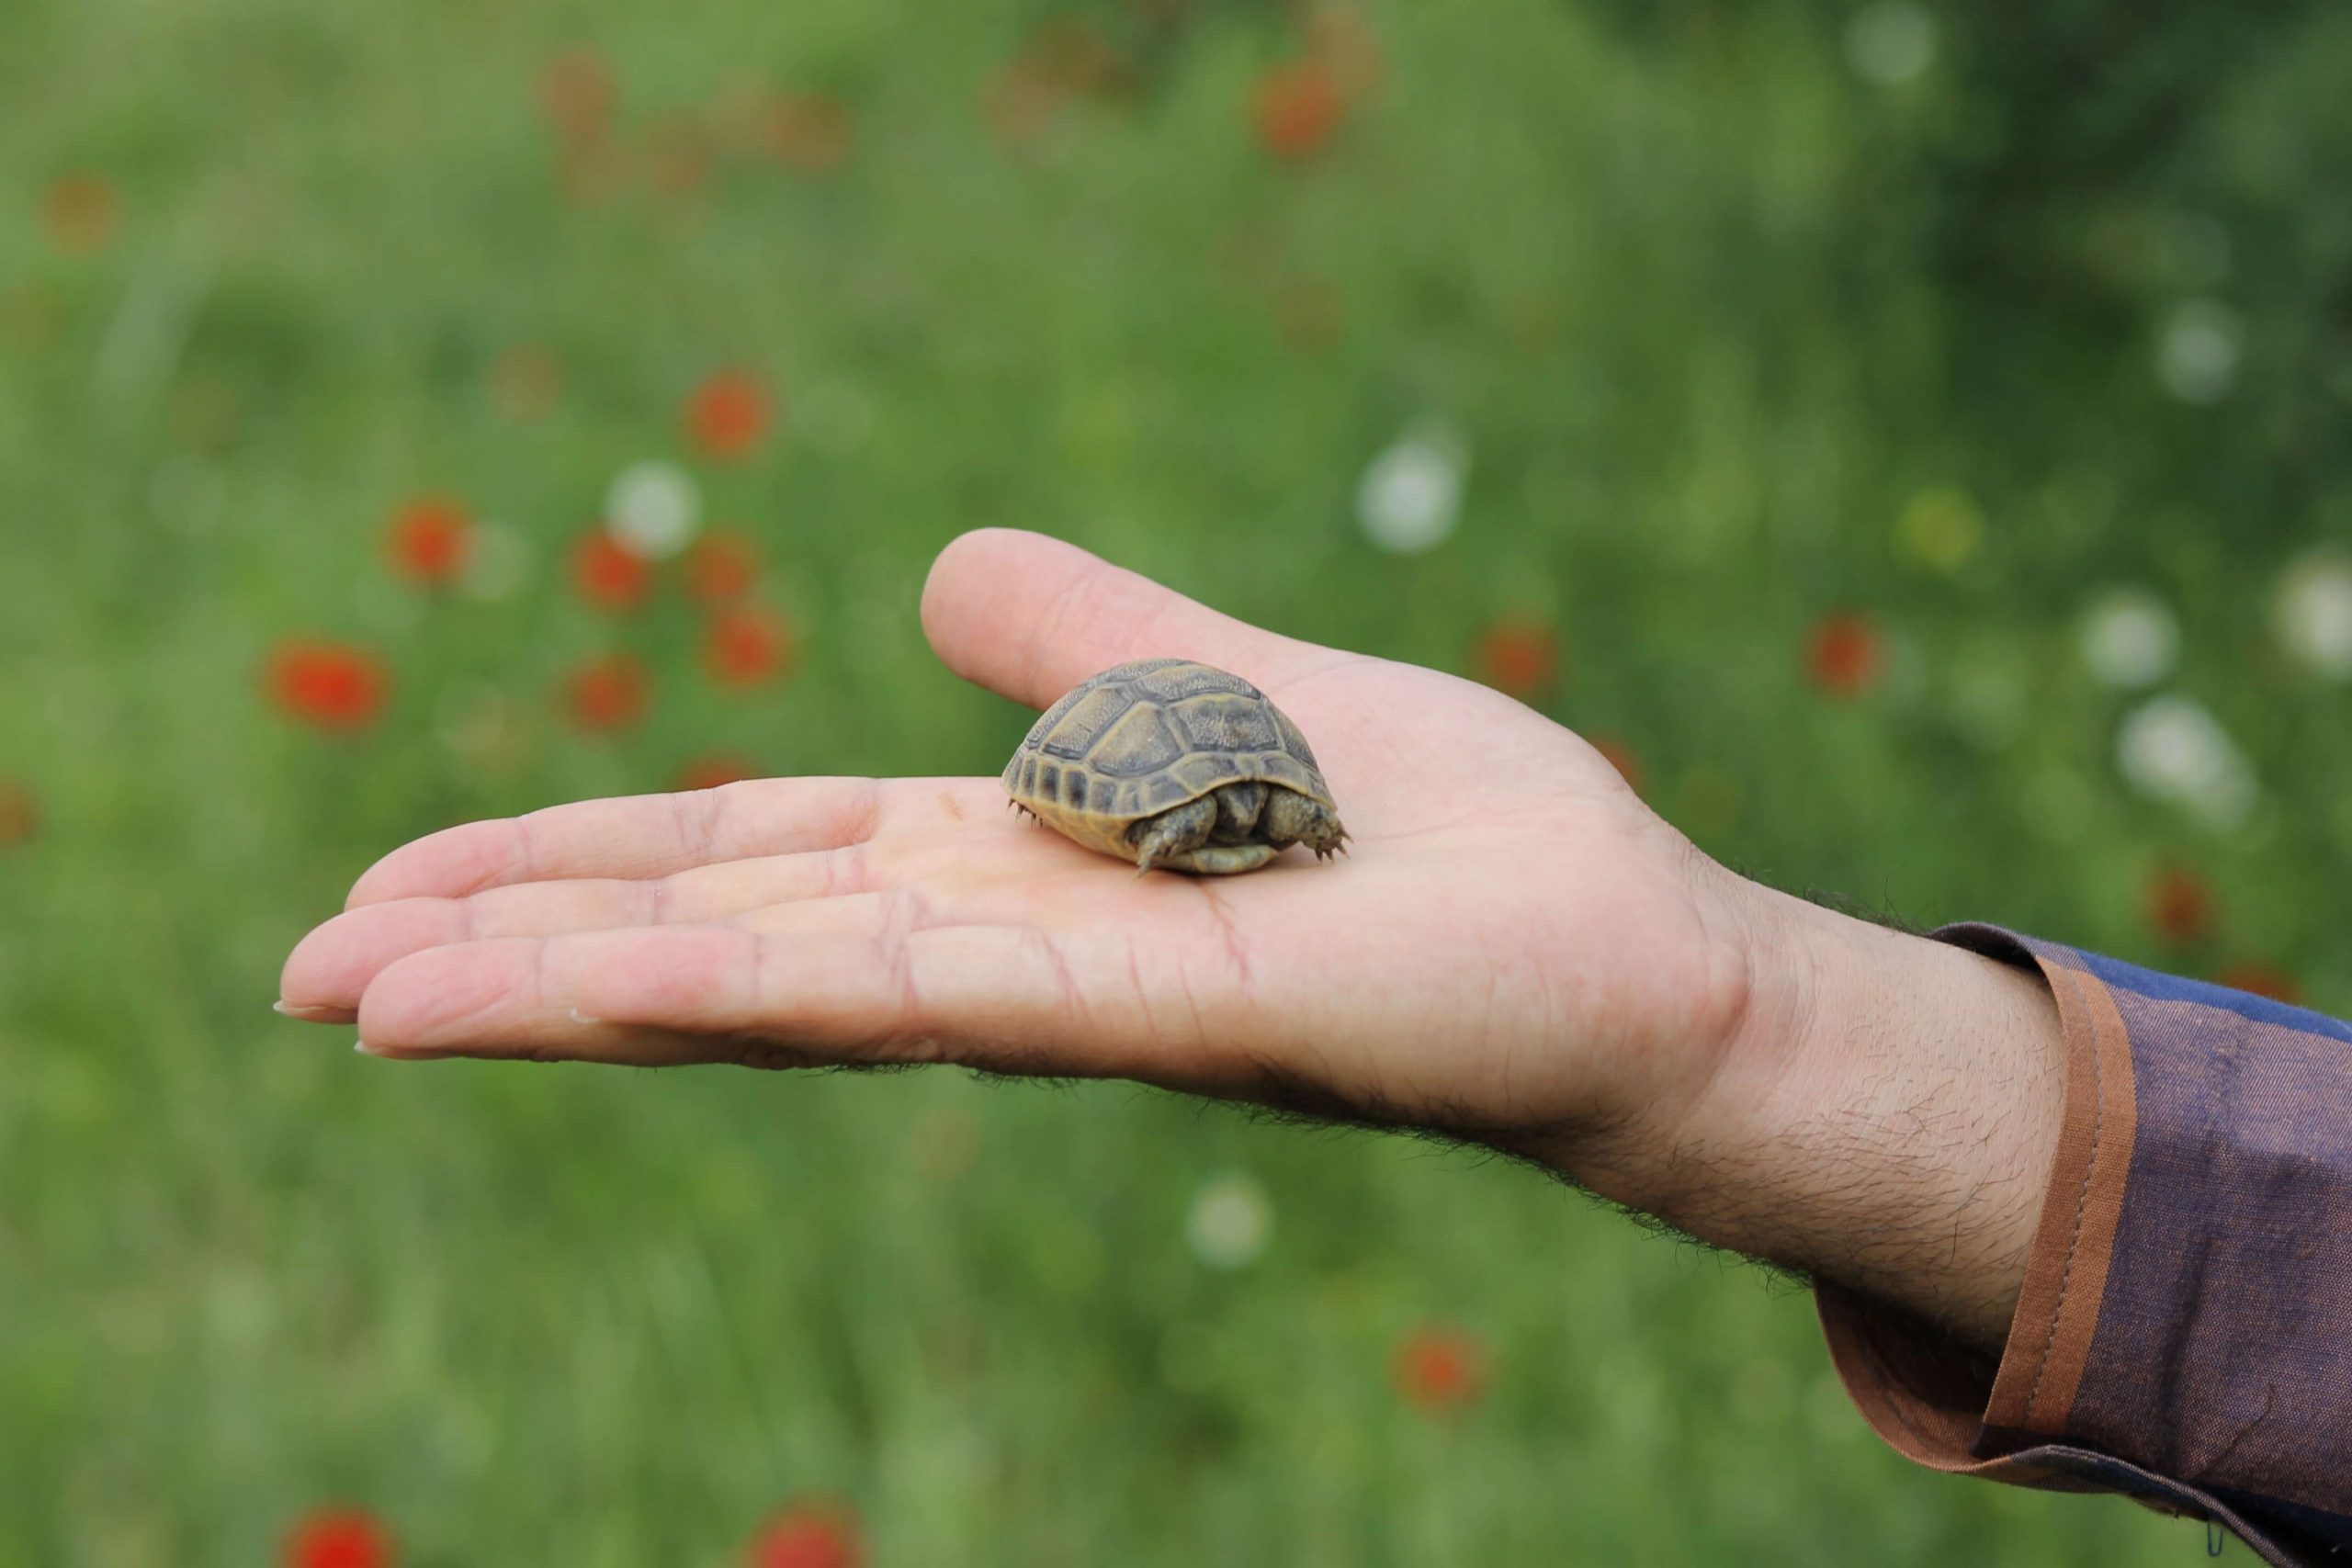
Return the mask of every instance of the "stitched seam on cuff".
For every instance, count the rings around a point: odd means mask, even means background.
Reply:
[[[2089,1148],[2077,1194],[2071,1235],[2048,1325],[2038,1358],[2035,1373],[2025,1402],[2029,1420],[2037,1414],[2041,1392],[2061,1322],[2064,1318],[2069,1288],[2080,1244],[2088,1199],[2098,1166],[2107,1110],[2105,1074],[2095,1027],[2091,1052],[2093,1106]],[[2061,971],[2076,1007],[2087,1014],[2088,1005],[2082,996],[2079,976],[2071,971]]]

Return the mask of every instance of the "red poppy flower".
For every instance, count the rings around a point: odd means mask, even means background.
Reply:
[[[572,555],[573,583],[582,597],[597,607],[616,613],[634,609],[643,603],[651,585],[650,568],[601,527],[582,536]]]
[[[1624,743],[1612,738],[1589,737],[1590,743],[1621,775],[1628,786],[1639,795],[1644,771],[1637,755]]]
[[[114,237],[119,223],[119,197],[111,182],[94,175],[79,173],[60,176],[49,186],[42,199],[42,222],[51,243],[62,252],[85,254],[103,250]]]
[[[1346,105],[1337,80],[1321,63],[1310,61],[1282,67],[1261,78],[1254,100],[1256,130],[1263,146],[1278,157],[1298,161],[1324,149],[1343,122]]]
[[[708,623],[704,648],[706,665],[714,679],[725,684],[745,686],[759,683],[788,671],[794,651],[789,626],[777,614],[758,608],[737,607],[721,611]]]
[[[2228,966],[2215,976],[2215,983],[2226,987],[2256,995],[2290,1006],[2301,1006],[2303,999],[2301,989],[2295,977],[2278,966],[2262,961],[2245,961]]]
[[[1874,686],[1881,673],[1884,657],[1883,638],[1873,622],[1855,612],[1838,612],[1825,616],[1814,625],[1806,642],[1806,663],[1811,679],[1819,689],[1834,697],[1860,696]]]
[[[1558,650],[1556,636],[1550,628],[1536,621],[1521,618],[1497,621],[1479,636],[1473,649],[1472,666],[1477,679],[1521,700],[1532,700],[1552,686],[1557,672]]]
[[[830,94],[781,95],[770,105],[765,118],[765,140],[770,152],[781,164],[798,173],[817,177],[831,174],[847,160],[854,145],[855,125],[847,105]]]
[[[286,1538],[284,1559],[287,1568],[391,1568],[396,1560],[395,1542],[389,1529],[368,1514],[354,1509],[321,1509],[298,1521]]]
[[[565,699],[572,720],[581,728],[592,731],[606,731],[631,727],[642,718],[650,695],[650,680],[642,663],[627,654],[613,654],[577,667],[564,682]]]
[[[392,569],[400,575],[430,586],[444,585],[455,580],[463,568],[470,543],[472,524],[463,506],[447,497],[432,497],[411,502],[395,512],[388,530],[388,547]]]
[[[752,1540],[745,1557],[750,1568],[861,1568],[866,1558],[856,1519],[845,1506],[829,1500],[797,1503],[771,1519]]]
[[[1392,1371],[1398,1392],[1409,1402],[1426,1411],[1440,1412],[1462,1408],[1475,1403],[1485,1391],[1486,1359],[1482,1345],[1464,1329],[1434,1324],[1416,1330],[1400,1342]]]
[[[690,761],[676,774],[673,787],[680,791],[698,791],[763,776],[763,772],[756,762],[737,754],[713,753]]]
[[[550,351],[532,345],[519,345],[502,352],[491,369],[492,398],[503,415],[521,421],[536,419],[550,411],[560,394],[562,379],[560,364]]]
[[[2215,904],[2208,884],[2194,872],[2179,867],[2163,867],[2151,875],[2143,888],[2143,909],[2150,927],[2165,941],[2178,945],[2193,944],[2211,933]]]
[[[691,547],[684,564],[688,592],[705,604],[718,604],[739,599],[751,590],[759,572],[756,550],[749,536],[735,532],[715,531],[706,535]]]
[[[282,643],[269,660],[266,679],[271,699],[288,716],[319,729],[352,730],[363,728],[376,716],[387,696],[389,682],[382,665],[373,655],[353,647],[323,640],[297,638]]]
[[[0,850],[29,841],[39,829],[40,814],[38,799],[28,786],[13,781],[0,781]]]
[[[686,432],[691,442],[707,456],[720,460],[741,458],[752,451],[764,435],[770,414],[769,398],[760,382],[746,371],[727,369],[708,377],[690,396],[685,410]]]
[[[609,130],[616,95],[612,71],[602,56],[591,49],[572,50],[548,62],[538,75],[538,96],[541,110],[564,141],[576,145],[603,140]]]

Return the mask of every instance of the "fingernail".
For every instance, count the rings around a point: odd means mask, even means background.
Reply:
[[[363,1039],[355,1037],[353,1048],[356,1053],[371,1056],[376,1055]]]
[[[586,1025],[595,1025],[603,1023],[604,1020],[590,1015],[575,1008],[571,1010],[569,1015],[571,1021],[577,1023]]]

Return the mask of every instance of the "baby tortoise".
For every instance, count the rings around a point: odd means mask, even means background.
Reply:
[[[1299,729],[1254,686],[1230,673],[1192,660],[1163,658],[1132,661],[1097,674],[1063,695],[1031,728],[1001,776],[1013,804],[1086,848],[1136,862],[1138,875],[1157,865],[1213,875],[1258,869],[1293,842],[1304,842],[1326,859],[1349,838],[1313,755]]]

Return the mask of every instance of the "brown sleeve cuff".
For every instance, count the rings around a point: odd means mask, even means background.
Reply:
[[[1867,1299],[1825,1286],[1816,1297],[1834,1366],[1865,1420],[1895,1451],[1928,1468],[2047,1488],[2109,1491],[2227,1526],[2270,1563],[2352,1561],[2352,1024],[1984,926],[1960,926],[1935,937],[2043,976],[2061,1015],[2065,1059],[2061,1135],[2007,1338],[1997,1359],[1957,1348],[1935,1329]]]
[[[2040,1438],[2062,1437],[2089,1355],[2121,1209],[2135,1127],[2132,1055],[2124,1024],[2104,985],[2089,975],[2040,959],[2010,933],[1982,926],[1957,926],[1933,933],[1935,938],[2042,975],[2056,999],[2066,1046],[2062,1133],[2010,1332],[1998,1364],[1952,1346],[1932,1329],[1886,1306],[1825,1284],[1817,1292],[1818,1310],[1835,1369],[1859,1410],[1879,1437],[1908,1460],[1939,1470],[2080,1491],[2086,1483],[2006,1457]]]

